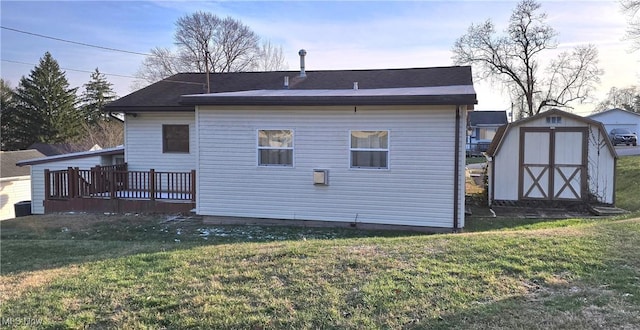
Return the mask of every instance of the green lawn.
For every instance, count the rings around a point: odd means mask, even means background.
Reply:
[[[139,216],[48,215],[1,222],[0,328],[161,328],[242,329],[321,328],[512,329],[545,328],[586,329],[640,328],[640,218],[582,219],[501,223],[502,228],[471,233],[431,235],[391,232],[371,232],[354,230],[243,226],[233,227],[207,226],[196,220],[165,222],[166,218]],[[638,194],[640,178],[640,156],[619,159],[618,182],[618,201],[637,215],[640,205],[631,195]]]

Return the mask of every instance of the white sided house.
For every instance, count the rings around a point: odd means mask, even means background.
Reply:
[[[413,69],[255,72],[211,74],[211,94],[204,91],[205,74],[179,74],[122,98],[107,106],[106,111],[125,113],[126,159],[129,169],[195,170],[196,193],[195,212],[212,220],[241,219],[307,220],[359,226],[392,225],[448,230],[464,228],[464,194],[466,116],[476,102],[470,66]]]
[[[620,128],[628,129],[629,130],[637,135],[640,135],[640,114],[617,108],[615,108],[588,116],[587,118],[603,123],[607,133],[611,132],[613,129]]]
[[[18,163],[19,166],[23,166],[30,165],[31,183],[31,204],[32,214],[45,214],[45,182],[48,178],[45,175],[45,171],[55,171],[66,170],[70,168],[89,169],[98,166],[110,166],[124,162],[124,146],[109,148],[51,156],[25,160]]]
[[[489,181],[489,205],[517,205],[519,204],[576,202],[580,203],[615,204],[615,167],[617,155],[602,124],[599,122],[559,110],[553,109],[528,118],[507,124],[499,129],[487,152]]]
[[[16,216],[14,207],[16,203],[31,201],[31,178],[29,168],[16,166],[16,163],[28,159],[42,157],[44,156],[40,151],[29,149],[31,150],[9,151],[0,151],[0,220],[10,219]]]

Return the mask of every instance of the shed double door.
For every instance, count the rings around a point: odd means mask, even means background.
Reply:
[[[519,191],[519,198],[523,200],[584,200],[586,193],[587,133],[587,129],[578,127],[534,128],[521,127],[520,132],[520,156]]]

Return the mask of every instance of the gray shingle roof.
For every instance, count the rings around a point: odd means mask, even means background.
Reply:
[[[353,89],[353,82],[358,82],[359,90],[374,89],[473,85],[471,67],[467,66],[450,67],[395,69],[306,71],[306,78],[299,77],[299,71],[247,72],[223,73],[210,74],[211,93],[265,90],[283,90],[285,77],[289,77],[289,90],[328,90]],[[180,104],[181,95],[206,94],[206,75],[202,73],[181,73],[167,78],[121,98],[107,105],[104,111],[117,112],[162,111],[193,111],[194,106],[189,104]]]
[[[22,150],[18,151],[4,151],[0,152],[0,177],[4,178],[30,175],[30,169],[27,167],[20,167],[16,166],[16,163],[21,161],[38,158],[44,157],[43,154],[36,150]]]
[[[469,114],[469,123],[472,128],[479,125],[490,125],[499,126],[507,124],[507,120],[506,111],[474,111]]]

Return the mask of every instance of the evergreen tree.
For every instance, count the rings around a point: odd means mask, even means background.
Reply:
[[[76,88],[70,88],[64,72],[60,69],[59,65],[49,52],[46,52],[37,65],[30,73],[29,77],[22,77],[14,95],[16,99],[17,116],[19,120],[19,127],[15,127],[18,135],[28,137],[28,141],[22,141],[24,149],[33,142],[57,143],[76,138],[81,132],[82,123],[80,113],[76,108]]]
[[[84,118],[89,125],[94,125],[102,118],[106,118],[102,112],[102,108],[108,103],[118,98],[112,88],[112,84],[107,81],[105,75],[99,72],[97,67],[90,77],[90,81],[84,85],[85,90],[80,98],[82,103],[81,108]]]
[[[19,127],[19,122],[13,90],[8,83],[1,79],[0,80],[0,146],[3,151],[19,150],[23,147],[23,143],[21,142],[25,137],[20,137],[16,128]]]

